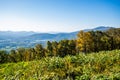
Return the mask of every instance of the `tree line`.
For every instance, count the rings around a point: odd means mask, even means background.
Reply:
[[[78,36],[77,39],[77,46],[76,44],[78,51],[86,52],[84,53],[91,52],[96,52],[105,50],[109,50],[120,49],[120,28],[113,28],[111,29],[110,29],[106,31],[92,31],[86,32],[80,31],[77,36]]]
[[[91,52],[96,52],[104,50],[109,50],[120,49],[120,28],[114,28],[116,29],[112,29],[105,31],[91,31],[87,32],[81,31],[77,34],[77,38],[74,40],[62,40],[58,42],[56,41],[49,41],[47,42],[47,46],[44,48],[41,44],[37,44],[34,48],[19,48],[15,50],[11,50],[8,54],[6,51],[2,50],[0,50],[0,63],[10,62],[14,62],[27,61],[38,60],[44,57],[63,57],[67,55],[75,55],[80,52],[88,53]]]
[[[22,47],[15,50],[11,50],[8,54],[6,51],[1,50],[0,53],[0,63],[10,62],[14,62],[27,61],[38,60],[45,57],[51,57],[56,56],[63,57],[67,55],[74,55],[76,54],[76,50],[75,47],[76,49],[76,44],[75,40],[62,40],[58,42],[54,41],[52,42],[48,41],[47,44],[47,45],[45,49],[41,44],[37,44],[34,48],[22,48]]]

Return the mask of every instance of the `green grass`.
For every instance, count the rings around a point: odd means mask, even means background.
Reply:
[[[24,62],[14,63],[0,64],[0,80],[66,80],[64,79],[69,80],[120,80],[120,50],[115,50],[111,51],[104,51],[96,53],[85,54],[81,53],[75,56],[67,56],[63,58],[58,57],[54,57],[50,58],[51,57],[44,58],[40,60],[36,61]]]

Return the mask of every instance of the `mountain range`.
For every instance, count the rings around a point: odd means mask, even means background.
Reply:
[[[74,39],[76,38],[79,31],[72,32],[66,33],[67,32],[62,33],[64,32],[60,33],[43,33],[28,31],[30,32],[22,31],[17,32],[9,31],[0,31],[0,49],[15,49],[19,47],[32,47],[36,45],[34,44],[41,44],[45,46],[46,42],[49,41],[59,41],[63,39]],[[92,29],[88,29],[82,30],[86,32],[89,31],[105,31],[111,28],[112,28],[114,27],[110,27],[100,26]]]
[[[20,38],[25,39],[37,40],[35,39],[43,40],[54,40],[69,39],[75,39],[77,34],[79,31],[72,32],[68,33],[64,32],[65,33],[48,33],[50,32],[46,33],[32,32],[31,30],[30,32],[24,31],[15,32],[11,31],[0,31],[0,40],[3,39],[22,39]],[[100,31],[104,31],[107,30],[111,28],[114,28],[112,27],[108,27],[101,26],[91,29],[86,29],[82,31],[98,31],[96,30]]]

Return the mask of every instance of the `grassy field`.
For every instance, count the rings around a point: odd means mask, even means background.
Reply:
[[[81,53],[75,56],[67,56],[63,58],[57,57],[50,57],[44,58],[40,60],[27,62],[12,63],[0,64],[0,80],[120,80],[120,50],[115,50],[111,51],[103,51],[96,53],[85,54]]]

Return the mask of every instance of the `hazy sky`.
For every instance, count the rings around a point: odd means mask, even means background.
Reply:
[[[52,31],[57,32],[68,32],[77,31],[82,29],[93,28],[99,26],[107,26],[120,27],[120,0],[0,0],[0,31],[4,31],[8,30],[15,31],[31,31],[48,32]]]

